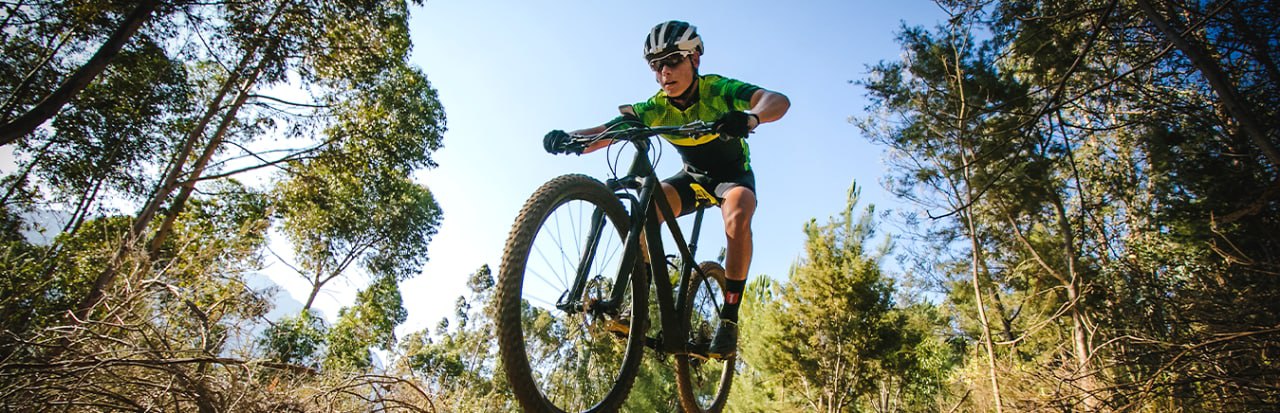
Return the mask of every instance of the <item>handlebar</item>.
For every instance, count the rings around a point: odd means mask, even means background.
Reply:
[[[601,133],[594,135],[571,136],[570,144],[584,148],[596,142],[604,140],[625,141],[635,141],[663,134],[690,137],[713,133],[713,125],[699,120],[684,125],[676,126],[668,126],[648,127],[636,121],[623,122],[613,126]]]

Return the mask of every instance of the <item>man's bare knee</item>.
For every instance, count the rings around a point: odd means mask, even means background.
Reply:
[[[674,186],[666,183],[661,183],[662,190],[671,208],[673,214],[677,217],[681,216],[682,208],[682,204],[678,192]],[[665,221],[665,217],[659,214],[659,221],[661,222]]]

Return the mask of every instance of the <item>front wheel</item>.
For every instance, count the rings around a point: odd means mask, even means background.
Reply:
[[[583,175],[564,175],[545,184],[526,202],[509,236],[499,272],[497,295],[497,326],[501,359],[513,392],[526,412],[616,412],[633,384],[643,353],[647,316],[647,278],[641,258],[627,271],[620,271],[629,218],[617,196],[597,180]],[[614,282],[622,276],[629,280],[622,283]]]
[[[677,386],[683,411],[687,413],[718,413],[724,409],[729,393],[737,356],[722,360],[709,359],[697,354],[676,357]],[[694,273],[692,284],[685,298],[685,306],[689,319],[689,343],[693,349],[704,348],[709,345],[719,321],[719,312],[723,304],[723,295],[725,279],[725,269],[715,262],[703,262],[700,266],[702,274]]]

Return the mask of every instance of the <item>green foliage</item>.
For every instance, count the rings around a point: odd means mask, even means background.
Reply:
[[[0,311],[3,315],[4,330],[9,331],[0,342],[9,343],[15,336],[19,337],[58,325],[62,314],[73,308],[92,282],[92,276],[101,269],[115,235],[128,223],[124,217],[105,217],[89,221],[79,233],[60,235],[55,242],[63,247],[63,252],[57,253],[51,247],[29,244],[22,235],[14,231],[7,234],[0,265],[7,268],[5,277],[0,277]]]
[[[337,321],[327,336],[328,350],[323,364],[325,368],[341,371],[357,371],[370,368],[372,362],[370,349],[376,348],[387,350],[394,348],[396,341],[394,329],[407,318],[407,312],[404,307],[396,278],[385,276],[376,280],[357,294],[355,305],[341,309]]]
[[[323,347],[327,333],[327,328],[323,319],[310,310],[295,316],[286,316],[278,320],[265,330],[259,342],[264,349],[266,357],[282,362],[314,367],[318,367],[317,355]]]
[[[990,367],[981,352],[969,352],[958,387],[973,395],[974,408],[990,408],[1003,395],[1003,407],[1021,410],[1185,409],[1189,411],[1251,411],[1273,400],[1264,382],[1280,376],[1280,370],[1250,360],[1265,358],[1256,350],[1275,345],[1276,286],[1273,278],[1276,246],[1269,235],[1276,227],[1276,82],[1274,35],[1257,29],[1275,23],[1275,5],[1268,2],[1063,2],[943,2],[954,18],[935,30],[905,28],[899,39],[906,52],[903,61],[880,63],[865,82],[874,113],[859,124],[868,137],[891,148],[892,190],[939,218],[920,224],[919,270],[947,295],[948,324],[958,327],[959,338],[973,341],[990,333],[997,345]],[[1197,373],[1211,370],[1238,372],[1221,376]],[[978,318],[979,309],[988,313],[989,327]],[[1159,28],[1157,21],[1169,22],[1176,30]]]
[[[81,197],[92,199],[96,193],[114,189],[130,196],[140,196],[148,189],[146,175],[138,174],[139,169],[172,150],[172,137],[182,117],[189,116],[193,106],[192,95],[181,62],[172,60],[154,40],[143,38],[131,50],[124,50],[114,60],[110,70],[105,71],[55,118],[51,125],[55,133],[48,142],[39,142],[51,146],[37,154],[36,162],[54,167],[40,168],[37,173],[54,188],[69,198]]]
[[[304,269],[323,275],[340,273],[358,259],[370,273],[390,275],[399,280],[415,276],[426,257],[426,247],[440,220],[439,208],[428,189],[404,177],[368,177],[355,174],[345,165],[333,161],[317,160],[295,169],[301,175],[282,184],[279,191],[279,204],[284,220],[284,229],[298,252]]]
[[[261,267],[260,252],[267,242],[267,230],[269,226],[270,197],[234,180],[228,180],[212,184],[210,190],[217,194],[192,200],[175,225],[174,236],[167,238],[157,257],[157,265],[172,265],[197,271],[183,275],[188,278],[232,276]],[[173,261],[186,261],[179,264]]]
[[[471,291],[468,297],[460,297],[456,309],[459,325],[451,331],[445,328],[437,329],[435,339],[426,331],[411,333],[400,345],[400,367],[413,372],[436,397],[438,408],[449,411],[518,411],[502,372],[498,365],[493,308],[494,280],[489,265],[483,265],[468,278],[467,286]]]
[[[784,283],[775,280],[766,275],[751,276],[741,300],[740,317],[739,368],[732,385],[729,403],[736,411],[764,413],[803,410],[803,401],[795,397],[796,393],[788,390],[783,375],[768,364],[774,357],[778,336],[771,333],[779,329],[779,315],[785,310],[781,298]]]
[[[747,285],[741,310],[742,332],[740,362],[729,404],[736,411],[759,412],[792,411],[892,411],[927,412],[938,411],[938,402],[948,398],[950,391],[947,379],[958,365],[960,350],[948,340],[947,322],[934,305],[924,302],[893,303],[894,284],[882,270],[880,260],[890,250],[887,242],[873,250],[867,246],[875,231],[873,206],[854,216],[859,194],[856,186],[850,188],[847,208],[823,226],[813,221],[804,226],[806,234],[805,255],[794,265],[788,281],[782,283],[765,276],[757,276]]]
[[[385,68],[354,93],[335,105],[333,116],[338,120],[325,131],[334,140],[333,151],[329,156],[340,157],[354,168],[380,174],[406,174],[418,168],[436,166],[429,155],[441,147],[441,139],[445,129],[445,114],[435,91],[419,69],[403,64],[397,64]]]
[[[325,131],[335,144],[310,160],[296,163],[288,170],[284,181],[277,190],[285,233],[293,243],[304,269],[320,278],[331,277],[346,270],[351,263],[359,261],[372,274],[392,274],[400,281],[416,275],[426,259],[428,242],[436,232],[442,216],[439,208],[427,187],[412,182],[408,175],[417,168],[434,166],[429,154],[440,147],[444,115],[433,89],[418,70],[401,65],[387,69],[373,86],[336,105],[334,113],[338,121]]]
[[[764,365],[779,374],[785,386],[805,390],[793,393],[795,397],[816,410],[848,410],[871,392],[877,377],[883,373],[878,363],[902,345],[901,320],[892,314],[891,284],[882,276],[878,261],[887,247],[887,243],[878,254],[867,251],[865,245],[874,232],[872,221],[874,208],[870,207],[857,219],[852,216],[858,200],[858,192],[855,186],[850,189],[847,208],[826,226],[811,222],[804,227],[807,238],[804,258],[793,267],[788,285],[782,289],[781,307],[786,309],[775,315],[777,329],[766,335],[776,349],[764,357]]]
[[[445,113],[424,73],[408,64],[408,2],[287,1],[263,2],[164,3],[103,71],[40,129],[10,145],[17,168],[3,175],[0,300],[0,359],[7,374],[0,403],[21,411],[69,406],[102,410],[232,411],[311,411],[319,406],[361,408],[395,399],[411,405],[428,402],[409,380],[371,384],[349,372],[372,373],[370,349],[395,350],[395,327],[405,319],[398,283],[419,273],[442,215],[430,191],[410,178],[416,170],[436,166],[430,154],[441,147]],[[31,108],[85,61],[136,5],[134,1],[21,2],[5,6],[0,32],[0,121],[7,121]],[[302,269],[318,294],[328,281],[360,273],[373,280],[331,326],[308,310],[263,328],[269,295],[246,287],[247,277],[263,269],[263,254],[282,232],[300,260],[283,266]],[[23,234],[45,233],[53,242],[35,244]],[[247,173],[266,168],[283,171],[275,177]],[[379,394],[377,403],[362,394]]]

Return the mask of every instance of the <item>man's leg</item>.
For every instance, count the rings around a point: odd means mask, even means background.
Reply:
[[[756,199],[753,191],[747,187],[737,186],[726,191],[722,205],[722,212],[727,242],[725,304],[720,318],[736,322],[739,304],[752,258],[753,248],[751,225],[756,206]]]
[[[736,355],[738,309],[745,285],[752,254],[751,221],[755,211],[756,199],[753,191],[747,187],[737,186],[725,192],[721,206],[727,240],[726,265],[726,278],[724,294],[724,304],[720,314],[721,322],[711,343],[708,353],[712,358],[723,359]]]
[[[724,194],[724,201],[722,205],[722,213],[727,240],[726,267],[726,278],[732,280],[746,280],[753,252],[751,223],[756,207],[756,200],[754,192],[746,187],[738,186],[730,189]]]
[[[666,198],[671,207],[673,214],[677,217],[681,216],[682,208],[682,204],[680,196],[676,188],[672,185],[666,182],[662,182],[661,187]],[[666,217],[659,211],[658,215],[660,223],[665,221]]]
[[[666,182],[661,182],[660,186],[675,216],[679,217],[681,213],[682,203],[680,195],[677,189],[672,185]],[[608,327],[610,330],[620,334],[619,337],[624,337],[630,332],[629,323],[629,315],[624,315],[621,321],[615,320],[613,325]],[[642,252],[641,257],[647,267],[651,261],[646,249],[644,246],[646,241],[643,236],[640,239]],[[657,214],[659,224],[664,222],[666,217],[659,210]]]

